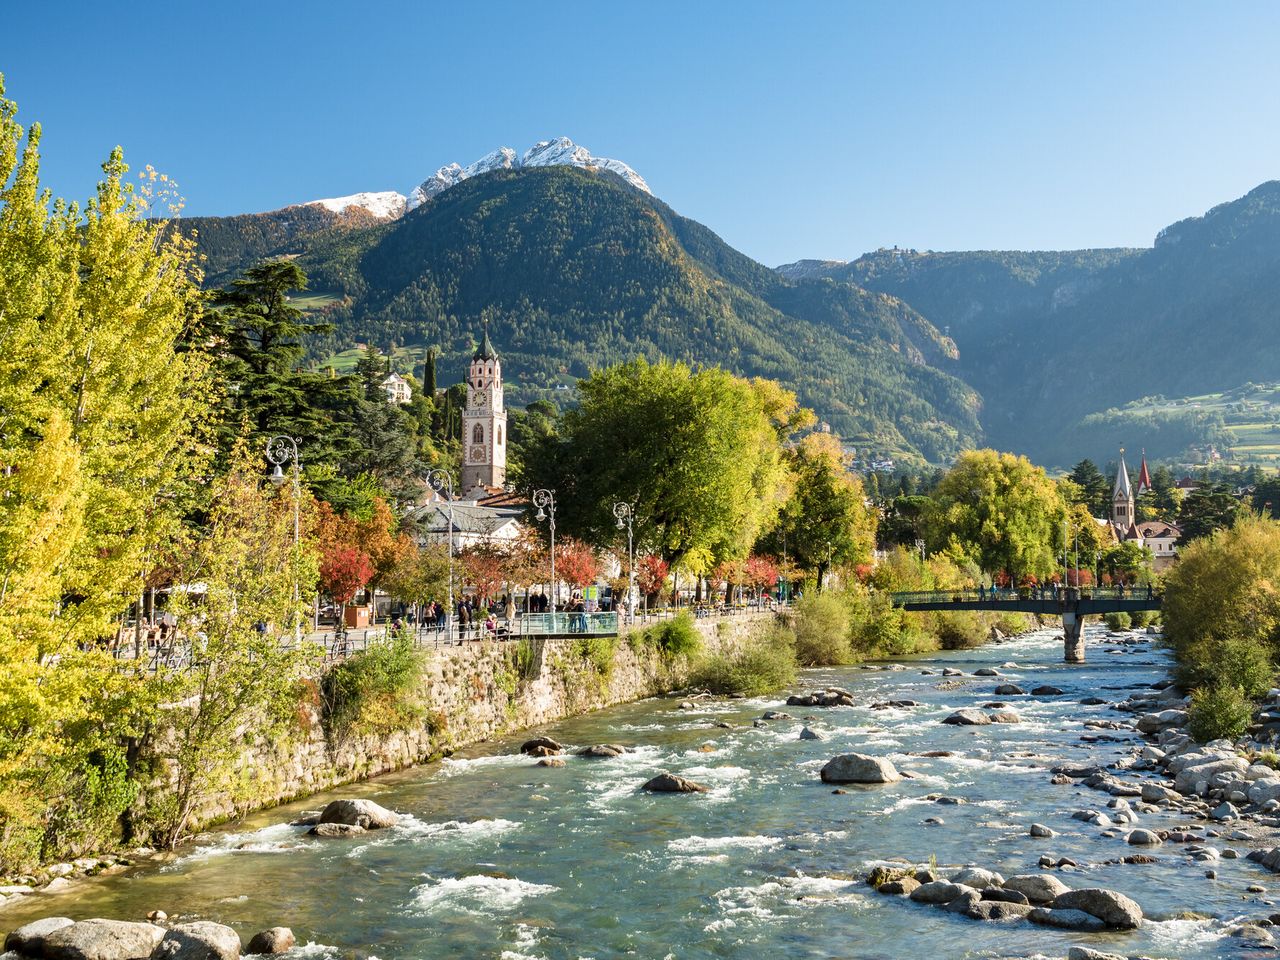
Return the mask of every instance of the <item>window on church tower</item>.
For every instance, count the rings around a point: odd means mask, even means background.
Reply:
[[[483,426],[480,424],[476,424],[473,431],[473,443],[484,443],[484,435]]]
[[[502,438],[502,427],[499,423],[496,428],[496,444],[501,445],[503,441]]]

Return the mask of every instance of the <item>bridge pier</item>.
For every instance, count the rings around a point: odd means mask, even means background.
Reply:
[[[1084,615],[1069,609],[1062,612],[1062,622],[1064,634],[1064,661],[1068,663],[1085,663],[1085,643],[1083,631]]]

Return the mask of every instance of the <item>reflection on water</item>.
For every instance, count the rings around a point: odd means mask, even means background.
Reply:
[[[352,840],[317,840],[285,822],[328,801],[330,794],[256,816],[234,829],[204,835],[172,859],[0,912],[0,928],[45,915],[139,917],[160,908],[175,918],[208,918],[234,925],[243,936],[276,924],[292,926],[301,943],[296,957],[458,958],[757,957],[928,957],[1063,956],[1072,943],[1129,954],[1208,959],[1231,952],[1222,932],[1233,917],[1270,913],[1246,887],[1271,877],[1246,860],[1221,860],[1214,882],[1174,844],[1157,848],[1155,865],[1102,864],[1131,852],[1123,837],[1069,818],[1078,809],[1103,807],[1109,797],[1077,785],[1051,785],[1049,768],[1065,760],[1109,763],[1129,754],[1137,737],[1108,731],[1118,742],[1082,743],[1084,719],[1125,717],[1078,701],[1091,695],[1123,699],[1126,687],[1149,684],[1163,674],[1163,654],[1146,647],[1108,647],[1101,632],[1090,634],[1090,664],[1067,668],[1051,631],[981,650],[944,654],[894,672],[847,668],[806,672],[803,687],[840,686],[855,692],[860,708],[786,708],[798,718],[753,728],[751,721],[784,698],[699,702],[695,711],[679,711],[676,699],[649,700],[556,725],[544,731],[574,746],[619,741],[636,749],[614,760],[569,757],[565,768],[544,768],[511,753],[520,740],[480,747],[451,760],[337,791],[334,795],[364,795],[408,815],[400,826]],[[872,892],[858,881],[872,863],[891,856],[950,864],[977,863],[1009,874],[1033,871],[1041,854],[1072,857],[1083,869],[1061,875],[1070,886],[1107,886],[1134,896],[1154,919],[1133,933],[1072,935],[1020,923],[980,923]],[[888,756],[913,779],[837,794],[819,781],[818,770],[832,755],[851,750]],[[953,727],[939,723],[950,711],[997,699],[1007,701],[1024,719],[1020,725]],[[638,786],[665,769],[708,785],[703,795],[647,795]],[[937,689],[942,678],[921,669],[1000,667],[1001,678],[970,678],[958,689]],[[1062,687],[1062,697],[993,697],[1001,682]],[[917,707],[872,710],[880,699],[916,699]],[[1050,841],[1027,836],[1033,820],[1059,831]],[[1162,815],[1143,815],[1141,825],[1158,829],[1176,822]],[[829,739],[798,740],[804,722]],[[1175,919],[1189,909],[1214,919]]]

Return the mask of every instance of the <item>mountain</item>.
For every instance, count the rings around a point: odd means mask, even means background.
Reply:
[[[1243,197],[1161,230],[1150,248],[1043,252],[993,251],[926,253],[909,250],[881,250],[848,263],[808,261],[780,268],[782,275],[825,276],[902,298],[958,344],[961,358],[955,372],[984,397],[982,424],[991,443],[1023,452],[1044,463],[1066,465],[1085,456],[1107,457],[1116,445],[1145,446],[1152,456],[1176,457],[1188,446],[1222,442],[1222,420],[1191,409],[1163,409],[1156,403],[1140,414],[1115,408],[1146,398],[1195,396],[1280,379],[1280,355],[1274,339],[1280,317],[1280,181],[1269,181]]]
[[[569,166],[610,171],[645,193],[651,192],[643,178],[627,164],[617,160],[595,157],[584,147],[578,145],[565,136],[538,142],[520,157],[510,147],[502,147],[465,167],[452,163],[442,167],[410,192],[407,202],[407,209],[411,210],[460,182],[478,175],[498,170],[553,166]]]
[[[958,365],[955,344],[897,297],[831,279],[791,281],[728,246],[707,227],[680,216],[626,176],[599,162],[550,163],[573,152],[544,151],[519,163],[464,176],[394,221],[292,230],[274,250],[259,219],[198,231],[199,248],[228,275],[265,256],[294,255],[312,278],[312,288],[334,297],[326,317],[337,326],[326,353],[359,343],[436,345],[443,350],[442,380],[461,372],[483,319],[503,358],[513,402],[562,395],[573,379],[605,364],[643,354],[723,366],[740,374],[771,377],[790,386],[861,453],[941,460],[978,441],[979,396],[951,373]],[[250,225],[252,243],[239,243],[237,233]]]

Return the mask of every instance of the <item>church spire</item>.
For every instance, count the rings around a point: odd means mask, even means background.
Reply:
[[[484,320],[482,342],[473,355],[473,360],[481,360],[498,359],[497,355],[489,336],[488,327],[488,319]]]
[[[1142,452],[1142,458],[1140,472],[1137,485],[1137,492],[1139,495],[1152,489],[1152,485],[1147,463],[1145,456],[1145,447]]]

